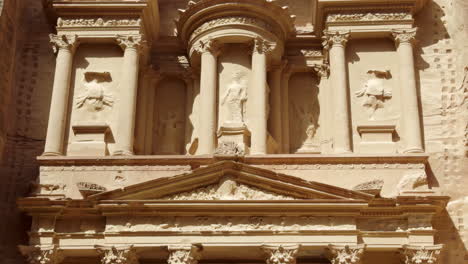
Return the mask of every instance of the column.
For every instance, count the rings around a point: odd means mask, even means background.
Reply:
[[[279,146],[281,152],[283,139],[282,138],[282,122],[281,124],[282,116],[282,90],[281,92],[282,84],[282,71],[284,67],[284,63],[275,66],[270,73],[271,105],[270,109],[271,113],[270,121],[272,136],[276,141]]]
[[[289,80],[291,75],[291,71],[287,68],[282,72],[281,87],[281,94],[282,100],[281,107],[282,105],[281,112],[281,118],[282,120],[281,124],[282,128],[282,152],[286,154],[290,154],[290,145],[289,122]]]
[[[301,245],[277,246],[273,246],[265,245],[261,247],[266,256],[266,264],[295,264],[296,262],[296,256],[299,250],[300,246]]]
[[[141,35],[136,36],[119,36],[116,38],[117,42],[124,51],[123,64],[122,84],[121,89],[121,99],[119,108],[119,112],[117,138],[117,148],[113,155],[133,155],[135,122],[138,82],[139,50],[141,47]]]
[[[28,246],[18,245],[19,249],[22,255],[25,256],[28,264],[60,264],[64,260],[64,256],[61,250],[58,249],[58,246],[54,245],[46,246]]]
[[[252,94],[248,96],[250,101],[251,99],[252,111],[250,114],[251,143],[251,155],[261,155],[267,153],[267,138],[268,134],[267,127],[267,122],[268,118],[267,113],[267,53],[272,52],[272,45],[262,39],[258,38],[254,40],[254,47],[252,57],[252,78],[251,83],[252,87],[250,90]]]
[[[201,53],[201,65],[200,88],[201,105],[200,110],[200,127],[198,155],[213,154],[215,148],[217,108],[216,104],[217,84],[217,56],[219,55],[219,51],[217,43],[215,40],[210,39],[205,41],[201,41],[196,50]]]
[[[414,41],[416,33],[416,29],[409,30],[397,30],[393,31],[393,35],[397,48],[397,52],[399,60],[401,97],[402,115],[403,139],[405,143],[405,153],[419,153],[424,152],[423,147],[420,115],[418,105],[418,95],[415,77],[413,50],[412,44]]]
[[[68,106],[71,74],[74,52],[77,46],[77,37],[74,35],[56,35],[50,34],[50,42],[52,43],[54,50],[57,54],[53,88],[46,139],[45,148],[43,155],[48,156],[63,155],[63,150],[64,138],[68,113]]]
[[[97,250],[103,264],[138,264],[139,262],[138,257],[135,250],[133,246],[125,246],[119,247],[109,246],[95,246],[96,251]]]
[[[148,113],[147,109],[151,99],[149,96],[149,91],[150,89],[152,68],[149,66],[142,70],[139,80],[138,94],[137,115],[135,137],[136,141],[135,146],[135,150],[137,154],[148,154],[145,150],[146,137],[151,135],[146,135],[146,128],[148,125]]]
[[[334,133],[334,153],[348,153],[352,152],[351,135],[351,129],[349,105],[347,79],[345,47],[349,37],[349,32],[325,32],[326,39],[325,44],[325,48],[329,48],[330,72],[331,85],[333,90],[334,98],[333,104],[335,109],[334,114],[334,125],[333,129]]]
[[[333,245],[329,245],[327,249],[327,256],[332,264],[362,264],[362,256],[366,247],[365,245],[361,244],[362,245],[343,246]]]
[[[427,246],[418,246],[404,245],[400,251],[401,259],[404,264],[436,264],[440,263],[440,254],[444,246],[440,244],[439,245]]]
[[[201,257],[201,253],[202,249],[200,247],[193,245],[183,245],[179,246],[170,246],[168,247],[169,255],[167,262],[169,264],[197,264]]]
[[[148,120],[146,128],[145,148],[145,152],[149,154],[149,155],[153,155],[155,150],[154,129],[156,127],[155,123],[154,114],[156,111],[155,104],[156,106],[156,90],[158,86],[159,82],[163,77],[160,72],[153,70],[152,73],[152,77],[150,83],[150,88],[148,92],[149,101],[147,107],[147,120]]]

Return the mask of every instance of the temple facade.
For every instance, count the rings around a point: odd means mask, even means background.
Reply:
[[[27,264],[206,264],[211,263],[266,264],[457,264],[468,260],[465,245],[467,237],[463,230],[468,200],[466,196],[466,131],[468,120],[465,101],[468,79],[460,69],[466,46],[444,51],[453,58],[442,62],[439,56],[423,60],[424,50],[442,49],[426,39],[436,19],[426,11],[435,4],[428,0],[171,0],[49,0],[42,2],[39,9],[48,27],[48,39],[41,38],[41,45],[50,44],[48,63],[38,65],[51,69],[50,73],[39,77],[49,82],[42,99],[47,107],[46,121],[40,125],[44,131],[36,161],[37,178],[32,178],[27,191],[15,200],[28,233],[14,245]],[[461,153],[457,160],[459,176],[457,185],[445,184],[434,154],[433,134],[429,125],[438,121],[428,118],[427,109],[439,103],[436,99],[425,100],[430,81],[426,76],[431,67],[443,73],[434,79],[449,80],[443,89],[461,91],[457,109],[466,109],[451,120],[464,130],[464,143],[452,153]],[[13,156],[13,141],[2,133],[0,140],[5,161]],[[5,166],[5,175],[15,175],[13,166]],[[451,151],[446,149],[441,159],[447,161]],[[448,32],[441,38],[452,39]]]

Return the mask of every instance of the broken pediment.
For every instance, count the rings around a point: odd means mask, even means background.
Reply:
[[[146,200],[175,201],[179,200],[190,201],[197,201],[204,200],[208,201],[225,200],[253,201],[268,200],[309,200],[313,199],[354,200],[362,200],[367,201],[373,198],[373,195],[341,188],[316,182],[306,181],[300,178],[277,173],[273,171],[259,168],[245,164],[231,161],[223,161],[202,168],[196,169],[190,173],[157,179],[115,190],[88,196],[93,200]]]

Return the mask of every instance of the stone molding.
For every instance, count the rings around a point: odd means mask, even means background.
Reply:
[[[49,34],[50,42],[52,46],[54,53],[56,53],[60,50],[66,50],[72,52],[74,52],[76,48],[78,45],[78,40],[77,35],[71,35],[61,34],[57,35],[53,34]]]
[[[323,41],[322,45],[323,45],[325,49],[329,49],[332,46],[345,46],[349,39],[350,35],[350,31],[331,31],[325,30],[324,33]]]
[[[406,43],[413,44],[416,38],[417,28],[411,28],[413,29],[405,30],[392,30],[392,35],[394,39],[396,46],[401,45],[399,44]]]
[[[281,245],[277,246],[266,245],[262,245],[262,250],[265,252],[266,256],[266,264],[295,264],[296,262],[296,256],[300,248],[300,245],[293,245],[285,246]]]
[[[60,264],[64,259],[64,257],[61,250],[59,250],[57,245],[43,246],[42,247],[38,246],[24,246],[20,245],[19,248],[21,254],[25,256],[28,264]]]
[[[198,264],[198,262],[201,258],[202,247],[195,245],[187,245],[185,246],[168,246],[169,256],[167,262],[169,264]]]
[[[347,246],[329,245],[328,247],[328,257],[332,264],[358,264],[362,263],[362,256],[367,245],[360,244],[362,245],[352,245],[354,246],[346,245]]]
[[[74,28],[89,27],[93,28],[100,27],[137,27],[141,26],[141,18],[113,18],[99,17],[95,18],[83,17],[68,17],[64,18],[60,17],[57,20],[57,28]]]
[[[133,246],[120,247],[116,247],[112,246],[111,247],[103,246],[95,246],[95,248],[98,252],[101,258],[101,264],[137,264],[139,263],[137,255]]]
[[[336,13],[328,14],[326,20],[326,24],[337,23],[344,23],[349,24],[347,23],[364,22],[374,22],[405,21],[412,21],[413,18],[410,12],[386,12],[378,11],[376,12],[362,12]]]
[[[440,244],[439,245],[429,246],[420,246],[404,245],[400,252],[402,259],[402,264],[438,264],[440,260],[440,254],[444,246]]]

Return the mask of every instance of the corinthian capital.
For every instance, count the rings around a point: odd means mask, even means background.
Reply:
[[[135,49],[139,49],[141,48],[143,43],[141,35],[117,35],[116,38],[117,44],[124,50],[127,48]]]
[[[261,247],[263,248],[262,249],[266,254],[266,263],[269,264],[295,264],[296,262],[296,256],[299,250],[300,246],[301,245],[279,246],[270,246],[265,245]]]
[[[349,245],[343,246],[329,245],[328,248],[329,256],[328,256],[331,262],[331,264],[360,264],[362,260],[361,258],[363,254],[365,249],[365,245],[347,246]]]
[[[402,263],[407,264],[439,264],[439,256],[444,245],[424,246],[416,246],[404,245],[400,252],[402,259]]]
[[[192,245],[189,245],[185,246],[169,246],[168,249],[169,253],[168,264],[197,264],[201,257],[201,248],[198,246]]]
[[[22,255],[24,255],[27,259],[27,264],[59,264],[63,261],[64,257],[62,253],[55,244],[47,247],[32,246],[25,246],[19,245],[19,249]]]
[[[402,43],[412,43],[414,42],[417,31],[417,28],[411,28],[413,29],[405,30],[394,30],[392,31],[392,35],[394,39],[397,46]]]
[[[329,46],[338,45],[345,46],[348,40],[349,40],[350,32],[348,31],[341,31],[343,32],[337,31],[331,31],[325,30],[323,40],[324,40],[322,44],[325,48],[329,48]]]
[[[67,35],[63,34],[57,35],[53,34],[49,34],[50,40],[50,42],[54,51],[54,53],[56,53],[61,49],[68,50],[73,52],[75,49],[77,45],[77,36],[75,35]]]
[[[254,38],[253,48],[253,52],[256,53],[264,54],[269,53],[273,51],[275,47],[273,43],[267,41],[259,37],[258,36],[255,40]]]
[[[199,53],[204,53],[209,52],[216,56],[219,55],[220,49],[220,44],[217,40],[210,38],[209,39],[201,40],[195,45],[194,50]]]
[[[101,259],[101,264],[138,264],[138,258],[134,249],[133,246],[121,247],[115,247],[95,246],[95,247],[99,254]]]

